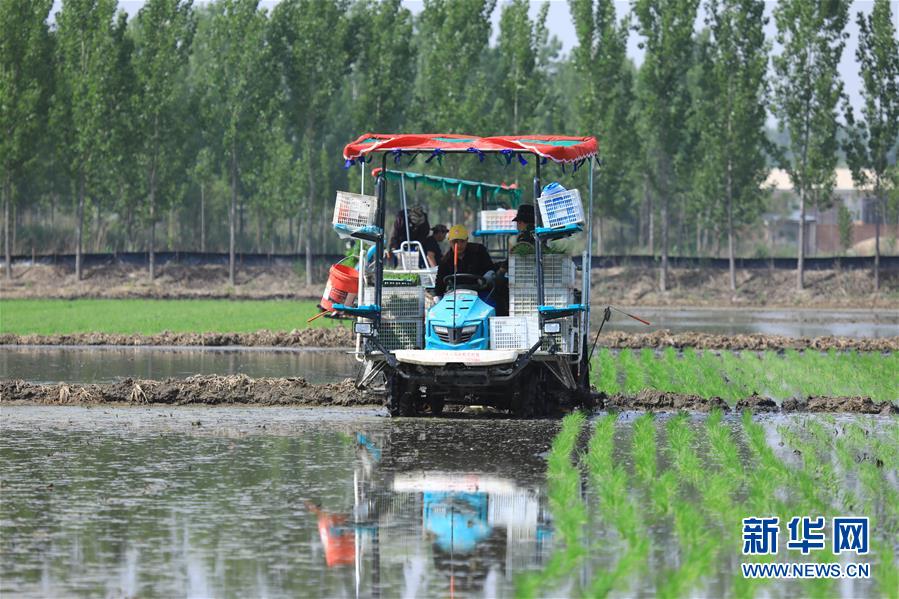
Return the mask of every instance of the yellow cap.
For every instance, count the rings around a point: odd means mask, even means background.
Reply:
[[[466,227],[462,225],[454,225],[449,229],[448,238],[449,241],[460,240],[468,240],[469,233]]]

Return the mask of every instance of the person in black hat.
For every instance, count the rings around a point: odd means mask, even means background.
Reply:
[[[523,204],[518,207],[517,214],[513,220],[516,224],[519,233],[516,240],[516,244],[521,243],[528,243],[534,246],[535,240],[534,234],[535,226],[535,209],[533,204]]]
[[[443,254],[440,244],[446,239],[448,228],[443,224],[437,224],[431,228],[432,234],[426,238],[423,245],[423,249],[427,258],[429,267],[436,267],[440,262]]]

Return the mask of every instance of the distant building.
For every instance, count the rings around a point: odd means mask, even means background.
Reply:
[[[835,172],[836,178],[833,194],[833,201],[830,207],[820,210],[813,206],[806,205],[806,255],[829,255],[842,253],[838,224],[838,210],[841,203],[847,207],[853,222],[852,246],[862,254],[872,253],[867,248],[874,244],[867,242],[875,237],[875,203],[866,190],[856,188],[850,169],[838,168]],[[764,185],[772,190],[775,200],[774,204],[783,208],[775,212],[766,213],[763,217],[766,228],[766,240],[772,245],[795,245],[798,241],[799,212],[798,200],[788,173],[781,169],[772,169]],[[882,241],[888,238],[895,238],[899,229],[894,222],[892,225],[881,224],[881,249],[885,254],[890,251]]]

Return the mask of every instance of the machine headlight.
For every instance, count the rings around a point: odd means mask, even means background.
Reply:
[[[544,334],[557,334],[561,332],[561,323],[557,322],[545,322],[543,328]]]
[[[362,323],[358,322],[354,324],[354,330],[356,334],[367,336],[371,335],[373,330],[372,323]]]
[[[463,327],[462,328],[462,333],[467,335],[468,334],[473,334],[478,330],[479,326],[480,325],[468,325]]]
[[[434,324],[433,329],[436,333],[444,335],[447,335],[449,331],[448,327],[436,325],[435,326]]]

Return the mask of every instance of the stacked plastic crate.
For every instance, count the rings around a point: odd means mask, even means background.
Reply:
[[[387,350],[408,349],[423,349],[424,309],[424,289],[421,285],[407,286],[386,286],[382,287],[381,310],[381,324],[378,330],[379,341]],[[363,303],[372,305],[375,301],[375,290],[373,286],[368,286],[364,288]]]
[[[509,315],[514,316],[536,316],[538,306],[536,260],[535,255],[520,256],[512,254],[509,258],[509,282],[510,306]],[[544,306],[564,307],[572,303],[572,289],[575,277],[574,264],[568,255],[561,254],[544,254],[543,259],[544,291]]]

